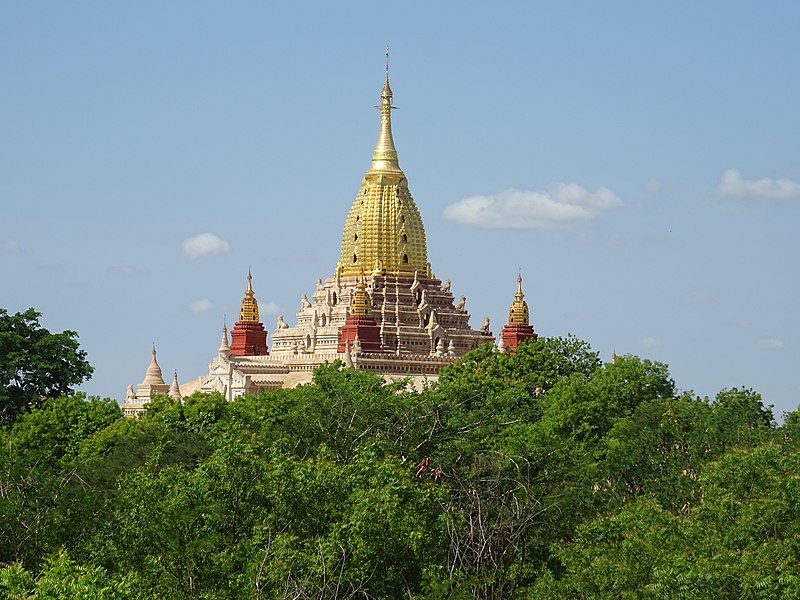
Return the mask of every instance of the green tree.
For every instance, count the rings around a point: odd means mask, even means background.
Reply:
[[[442,368],[439,383],[450,391],[457,384],[461,387],[470,386],[479,391],[494,391],[515,383],[522,384],[531,395],[544,393],[562,379],[575,375],[588,379],[601,364],[597,352],[592,351],[589,344],[569,334],[565,337],[540,338],[526,341],[518,347],[516,354],[496,353],[490,344],[485,344],[470,352],[458,361]]]
[[[708,402],[687,394],[674,398],[657,398],[641,403],[630,416],[618,420],[604,438],[598,454],[597,473],[597,490],[603,501],[613,504],[627,502],[640,495],[652,494],[666,508],[675,513],[686,512],[699,501],[700,491],[698,476],[703,466],[714,456],[710,450],[708,425],[712,410]]]
[[[610,513],[601,514],[578,527],[573,538],[555,544],[555,553],[562,561],[564,572],[543,574],[534,589],[536,598],[651,598],[655,600],[702,600],[706,598],[764,600],[797,598],[800,587],[800,517],[797,482],[800,471],[800,455],[787,445],[766,441],[754,448],[734,448],[708,466],[699,479],[703,500],[687,514],[674,515],[649,496],[639,496]]]
[[[41,573],[37,576],[18,563],[0,568],[0,595],[9,600],[31,600],[35,599],[60,600],[142,600],[153,597],[142,589],[134,573],[111,578],[102,567],[75,564],[64,550],[47,559]]]
[[[36,563],[46,554],[62,546],[74,546],[91,533],[91,522],[99,518],[98,511],[104,504],[100,491],[91,482],[78,458],[83,442],[98,432],[120,420],[120,409],[113,400],[92,398],[87,401],[82,394],[46,400],[42,406],[24,414],[0,432],[0,521],[0,561],[22,561],[27,565]]]
[[[4,309],[0,309],[0,425],[13,421],[19,413],[41,404],[45,398],[72,392],[72,387],[90,378],[93,369],[86,360],[86,352],[79,349],[76,332],[67,330],[61,333],[51,333],[39,324],[40,313],[31,308],[23,312],[11,315]]]
[[[129,569],[136,569],[152,592],[160,598],[346,598],[350,597],[383,598],[411,597],[420,590],[428,565],[442,563],[444,533],[439,518],[443,498],[441,487],[433,482],[418,483],[395,459],[385,459],[365,447],[341,463],[325,448],[303,459],[262,447],[258,440],[243,442],[223,433],[217,451],[192,470],[173,465],[155,471],[150,464],[121,477],[114,515],[95,539],[96,560],[113,573],[123,574]]]

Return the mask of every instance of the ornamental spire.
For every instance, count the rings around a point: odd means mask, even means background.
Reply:
[[[374,107],[381,111],[381,120],[378,139],[372,158],[372,164],[366,175],[391,173],[403,175],[399,165],[397,151],[394,144],[391,126],[391,112],[394,108],[393,103],[393,95],[389,81],[389,47],[386,51],[386,73],[385,82],[380,97],[380,105]]]
[[[246,296],[251,298],[254,297],[254,292],[252,286],[252,277],[250,267],[248,267],[248,277],[247,275],[248,284],[246,292]]]
[[[145,377],[140,386],[141,387],[149,385],[163,385],[165,384],[160,366],[158,365],[156,356],[157,354],[155,345],[153,342],[152,351],[152,355],[151,362],[146,371]]]
[[[230,347],[228,343],[228,338],[227,331],[226,320],[225,317],[223,321],[222,336],[220,346],[218,351],[220,355],[227,358],[230,352]]]
[[[252,276],[249,268],[247,278],[248,282],[245,297],[242,301],[240,309],[240,313],[239,322],[250,322],[255,323],[259,322],[259,315],[258,306],[252,286]]]
[[[524,294],[522,291],[522,278],[520,273],[518,276],[518,288],[515,296],[515,300],[511,305],[509,312],[509,324],[514,325],[529,325],[529,311],[527,303],[524,300]]]
[[[179,401],[183,398],[182,397],[178,381],[177,372],[175,369],[173,380],[169,389],[168,395],[171,399]]]

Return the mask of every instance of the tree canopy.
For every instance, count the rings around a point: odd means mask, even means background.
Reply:
[[[333,364],[318,368],[310,385],[226,401],[220,394],[195,394],[178,403],[166,397],[154,399],[140,419],[123,419],[115,402],[73,394],[47,399],[0,430],[0,595],[12,598],[448,598],[724,598],[795,598],[800,590],[800,415],[792,412],[780,427],[753,389],[723,389],[713,400],[679,392],[665,364],[629,355],[604,364],[584,341],[569,337],[529,340],[512,356],[479,348],[444,370],[439,383],[420,391],[402,382],[385,384],[378,375]]]
[[[86,353],[79,348],[76,332],[68,330],[53,334],[39,324],[40,313],[31,308],[23,312],[10,314],[4,309],[0,309],[0,425],[13,420],[21,412],[40,405],[44,399],[72,392],[72,387],[90,378],[93,369],[86,359]]]

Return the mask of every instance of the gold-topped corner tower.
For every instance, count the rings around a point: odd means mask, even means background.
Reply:
[[[258,305],[252,285],[252,276],[248,268],[247,288],[240,307],[239,319],[231,332],[231,342],[228,355],[234,356],[268,355],[267,343],[267,333],[259,319],[259,312]]]
[[[524,294],[522,290],[522,278],[520,273],[517,279],[517,291],[515,295],[515,299],[512,303],[509,309],[509,322],[502,330],[501,335],[504,351],[512,353],[516,353],[519,344],[527,340],[533,339],[537,339],[538,335],[530,324],[529,311],[528,305],[524,298]]]
[[[386,77],[380,96],[380,103],[376,108],[381,112],[378,139],[372,157],[372,162],[363,179],[357,196],[346,219],[342,239],[341,258],[337,272],[343,276],[358,276],[362,271],[376,275],[406,275],[413,276],[415,272],[433,278],[428,261],[425,233],[420,213],[411,195],[405,175],[400,167],[391,129],[391,112],[394,108],[392,91],[389,82],[388,53],[387,49]]]

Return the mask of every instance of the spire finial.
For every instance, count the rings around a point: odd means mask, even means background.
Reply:
[[[385,82],[380,95],[380,104],[374,108],[381,110],[381,121],[377,145],[373,153],[372,164],[366,175],[374,173],[391,174],[402,177],[402,171],[399,166],[397,152],[394,144],[391,127],[391,110],[395,108],[393,104],[393,94],[389,83],[388,58],[388,46],[386,52],[386,73]]]
[[[389,81],[389,48],[387,45],[386,52],[386,59],[385,82],[381,94],[381,106],[376,108],[382,109],[387,106],[391,107],[393,100],[393,95]]]
[[[247,278],[248,282],[246,293],[246,296],[251,298],[254,296],[254,292],[252,286],[252,277],[250,267],[248,267],[248,274]]]
[[[522,284],[521,269],[520,271],[517,280],[518,284],[518,288],[515,297],[518,302],[522,301],[524,298],[524,294],[522,290]]]

